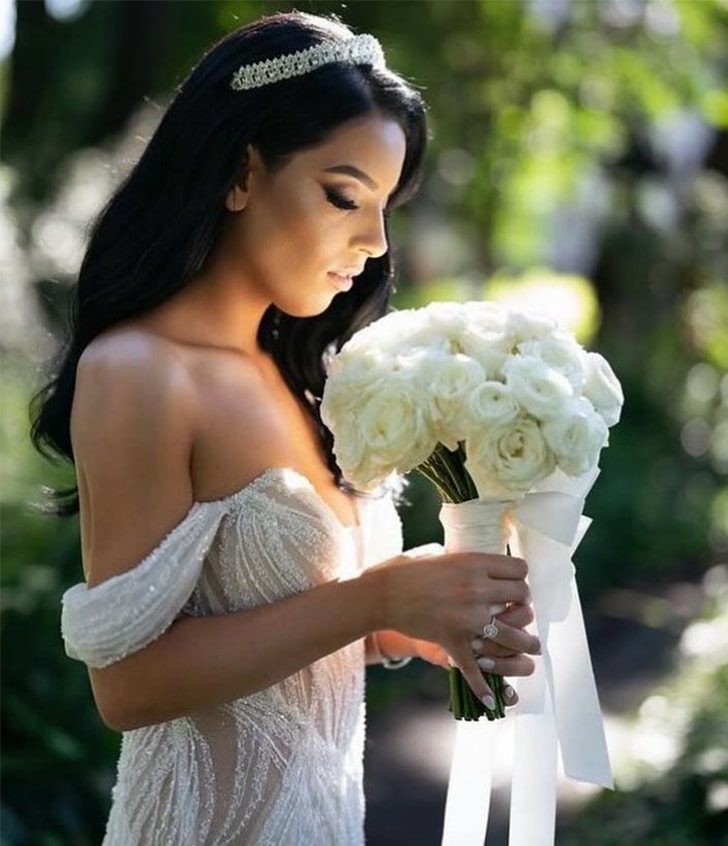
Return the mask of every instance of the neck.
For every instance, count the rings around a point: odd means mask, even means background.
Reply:
[[[253,358],[264,356],[258,345],[257,336],[261,320],[270,303],[263,298],[237,274],[218,260],[211,263],[210,267],[191,280],[189,284],[151,316],[156,328],[168,336],[187,344],[233,349]]]

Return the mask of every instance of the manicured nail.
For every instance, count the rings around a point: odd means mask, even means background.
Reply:
[[[483,644],[482,639],[478,638],[474,638],[470,643],[471,648],[473,652],[478,653],[482,650]]]
[[[516,697],[516,692],[512,686],[506,685],[503,690],[504,695],[506,699],[511,700]]]
[[[505,611],[505,605],[501,604],[495,604],[490,607],[489,612],[491,616],[496,616],[504,611]]]
[[[496,703],[494,697],[491,695],[485,695],[482,699],[483,703],[488,710],[494,711],[496,707]]]
[[[495,668],[495,662],[491,657],[483,656],[476,659],[477,664],[483,669],[487,670]]]

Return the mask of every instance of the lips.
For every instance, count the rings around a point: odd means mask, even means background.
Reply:
[[[355,267],[351,267],[339,268],[332,272],[339,276],[346,277],[355,277],[359,275],[363,272],[363,266],[359,266]]]
[[[345,274],[337,272],[329,272],[328,276],[336,288],[337,288],[341,291],[349,291],[353,284],[353,276],[349,274]]]
[[[351,267],[340,268],[327,274],[329,278],[340,291],[348,291],[352,287],[354,278],[363,272],[363,266]]]

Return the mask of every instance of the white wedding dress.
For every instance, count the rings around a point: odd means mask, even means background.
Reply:
[[[360,639],[259,693],[190,715],[124,733],[112,805],[103,846],[350,846],[363,843],[364,642]],[[63,596],[62,630],[68,654],[94,668],[104,667],[151,643],[181,615],[207,615],[252,608],[299,593],[332,578],[354,576],[360,568],[396,555],[402,548],[401,525],[390,497],[358,499],[359,526],[345,528],[307,480],[292,469],[269,469],[241,490],[219,501],[195,503],[183,521],[137,566],[90,589],[81,582]],[[240,652],[254,644],[239,643]]]

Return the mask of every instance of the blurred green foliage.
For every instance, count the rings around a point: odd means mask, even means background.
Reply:
[[[622,782],[617,778],[617,792],[601,792],[556,839],[560,846],[620,846],[625,843],[634,846],[724,846],[728,829],[728,723],[725,718],[728,701],[728,667],[723,660],[728,644],[728,594],[724,585],[720,602],[709,603],[705,616],[688,628],[681,639],[688,647],[697,634],[707,648],[703,654],[690,654],[681,661],[679,667],[642,706],[632,728],[633,736],[649,758],[651,746],[657,753],[658,763],[632,762]],[[659,748],[666,742],[678,748],[674,757]]]
[[[1,244],[15,246],[3,274],[2,392],[0,519],[2,523],[2,842],[9,844],[91,844],[100,840],[118,742],[97,717],[83,666],[65,659],[59,636],[59,595],[81,577],[76,523],[44,519],[26,503],[38,499],[40,483],[63,484],[69,474],[44,466],[27,445],[25,408],[46,330],[57,334],[71,273],[39,234],[45,225],[78,216],[77,230],[65,229],[56,243],[84,231],[88,189],[125,164],[116,143],[140,132],[130,120],[144,102],[157,111],[205,47],[233,27],[263,13],[292,8],[339,15],[358,30],[375,32],[387,49],[389,63],[420,85],[429,104],[433,136],[427,177],[419,198],[392,220],[400,270],[400,307],[441,299],[523,296],[530,302],[558,301],[586,344],[603,352],[620,376],[627,396],[624,415],[602,460],[602,474],[586,506],[595,521],[577,554],[580,590],[588,600],[618,585],[649,585],[698,576],[725,554],[728,543],[728,251],[728,8],[723,0],[611,0],[553,3],[537,0],[341,2],[280,2],[91,0],[65,21],[52,18],[41,1],[17,4],[17,49],[2,66],[3,164],[0,168]],[[609,846],[619,840],[642,846],[712,845],[717,816],[705,813],[706,780],[695,772],[688,747],[675,772],[647,778],[633,790],[598,800],[573,842]],[[723,741],[719,717],[728,707],[725,673],[716,669],[691,702],[695,749]],[[409,546],[439,538],[437,503],[424,482],[414,478],[406,493],[405,534]],[[390,700],[397,678],[373,674],[373,703]],[[650,821],[633,837],[613,820],[646,816]]]

